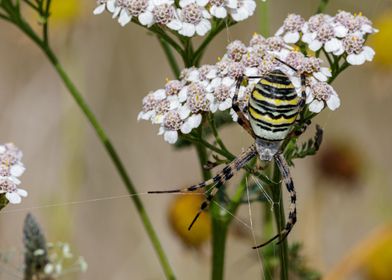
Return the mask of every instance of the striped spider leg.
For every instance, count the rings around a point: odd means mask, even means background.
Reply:
[[[253,157],[257,155],[256,145],[253,144],[230,163],[223,168],[219,173],[212,178],[208,180],[195,185],[191,186],[187,188],[179,189],[168,190],[158,191],[149,191],[148,193],[152,194],[163,193],[183,193],[192,192],[206,187],[212,185],[213,187],[212,191],[207,195],[205,200],[202,203],[199,210],[190,224],[187,230],[190,230],[200,215],[210,204],[214,197],[220,189],[226,182],[232,178],[234,174],[247,164]]]

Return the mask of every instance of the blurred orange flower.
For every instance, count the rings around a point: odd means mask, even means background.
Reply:
[[[174,231],[181,239],[185,245],[192,247],[199,247],[205,242],[210,239],[211,231],[211,223],[209,214],[207,212],[203,212],[190,231],[188,231],[188,227],[190,223],[199,209],[200,209],[200,205],[204,199],[204,195],[192,195],[181,195],[175,198],[172,203],[169,210],[169,221]]]

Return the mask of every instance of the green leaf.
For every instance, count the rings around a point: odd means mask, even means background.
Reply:
[[[287,161],[289,165],[293,166],[294,165],[293,160],[297,158],[304,158],[311,155],[315,155],[319,149],[322,142],[323,136],[323,131],[319,125],[316,125],[316,132],[314,137],[305,142],[300,145],[297,144],[297,138],[292,138],[287,145],[284,154]]]

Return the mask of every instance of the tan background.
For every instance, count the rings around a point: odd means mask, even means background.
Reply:
[[[22,208],[43,208],[29,210],[37,217],[51,241],[60,240],[69,242],[75,252],[85,257],[90,267],[86,274],[70,276],[66,279],[163,279],[163,274],[134,207],[128,198],[123,198],[71,205],[70,202],[125,195],[126,191],[96,136],[40,50],[15,28],[0,21],[0,142],[12,141],[22,149],[27,170],[22,180],[30,196],[19,206],[8,206],[6,212]],[[311,265],[323,272],[329,271],[344,256],[347,251],[374,229],[392,218],[391,123],[392,117],[391,72],[370,63],[364,66],[351,68],[338,78],[334,85],[342,100],[342,108],[332,113],[325,111],[316,121],[324,127],[326,134],[323,148],[335,140],[351,144],[364,162],[359,181],[353,185],[335,180],[329,181],[315,175],[314,158],[297,161],[292,173],[298,190],[299,220],[289,239],[304,241],[306,254]],[[166,77],[173,77],[156,39],[134,24],[122,29],[108,14],[96,17],[91,14],[95,1],[86,1],[82,6],[80,18],[66,26],[52,27],[53,45],[68,71],[113,140],[138,190],[142,192],[155,188],[190,184],[201,179],[195,151],[189,149],[178,152],[156,135],[157,129],[147,122],[137,122],[136,118],[141,106],[141,99],[149,91],[163,86]],[[170,229],[167,222],[166,211],[172,196],[142,196],[142,198],[179,279],[207,279],[210,271],[209,257],[210,249],[208,243],[201,253],[186,249]],[[226,279],[260,279],[256,252],[249,250],[254,241],[229,235],[226,268]],[[0,213],[0,251],[22,247],[21,235],[23,220],[28,210]],[[296,12],[307,18],[314,12],[318,1],[292,1],[270,0],[270,31],[275,31],[289,12]],[[333,1],[327,11],[332,14],[338,10],[361,11],[371,19],[375,19],[387,8],[391,8],[391,2],[383,0],[363,1]],[[223,130],[223,138],[234,152],[238,152],[252,141],[237,125]],[[229,35],[231,40],[239,39],[247,43],[256,30],[260,19],[257,13],[253,18],[232,28]],[[204,59],[204,63],[213,63],[224,51],[228,36],[224,32],[213,43]],[[247,207],[243,206],[239,217],[248,221]],[[69,204],[67,206],[41,207],[57,203]],[[261,235],[260,227],[256,225],[256,234]],[[16,279],[10,275],[6,279]]]

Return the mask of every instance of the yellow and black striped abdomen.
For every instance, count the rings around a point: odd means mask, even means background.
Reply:
[[[286,137],[290,130],[292,125],[295,121],[299,112],[299,106],[300,98],[297,94],[295,89],[291,81],[284,73],[279,70],[275,70],[264,77],[257,83],[250,97],[248,109],[250,123],[254,132],[258,137],[266,140],[275,141],[282,140]]]

